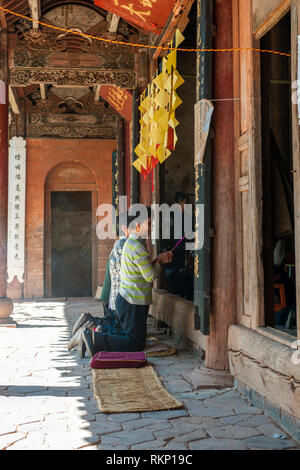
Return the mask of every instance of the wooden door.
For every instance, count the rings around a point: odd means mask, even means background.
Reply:
[[[77,191],[52,191],[51,197],[51,297],[88,297],[92,295],[92,196],[91,192]]]
[[[88,192],[90,195],[91,206],[90,217],[88,214],[89,224],[89,229],[86,223],[86,231],[90,231],[91,245],[91,284],[90,295],[95,295],[98,283],[98,255],[96,229],[97,220],[96,215],[98,200],[98,194],[97,187],[92,174],[87,168],[75,162],[66,162],[59,165],[52,170],[46,179],[45,188],[45,248],[44,252],[45,260],[44,264],[45,270],[45,278],[44,288],[45,296],[49,297],[53,296],[53,290],[52,286],[53,282],[52,256],[53,252],[51,226],[52,228],[52,213],[51,194],[55,192],[77,192],[81,193]]]
[[[234,85],[235,111],[235,157],[236,207],[237,259],[237,299],[239,322],[245,326],[255,328],[262,325],[264,310],[264,278],[262,260],[262,212],[261,208],[262,200],[261,169],[261,125],[259,101],[260,97],[259,54],[248,51],[234,54]],[[243,0],[243,6],[239,0],[233,0],[233,14],[234,48],[252,48],[258,45],[253,36],[252,13],[252,0]]]

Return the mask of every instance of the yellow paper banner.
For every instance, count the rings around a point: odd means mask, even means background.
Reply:
[[[152,166],[152,157],[156,158],[161,164],[171,155],[171,151],[167,148],[168,142],[168,135],[174,132],[174,136],[172,148],[175,148],[178,138],[175,129],[180,123],[176,118],[175,111],[182,102],[176,91],[184,82],[183,78],[177,70],[177,51],[172,49],[169,54],[162,59],[161,72],[157,73],[155,77],[142,94],[140,100],[139,110],[141,115],[140,120],[140,142],[134,150],[138,158],[133,164],[137,171],[142,172],[143,169],[147,170],[151,170]],[[177,48],[185,38],[178,29],[175,35],[175,44]]]

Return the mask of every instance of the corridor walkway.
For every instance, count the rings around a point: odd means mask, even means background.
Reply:
[[[49,299],[16,303],[13,318],[19,323],[16,329],[0,328],[0,449],[36,450],[41,449],[76,449],[99,450],[103,449],[126,450],[150,449],[160,450],[235,449],[293,449],[300,447],[274,424],[271,418],[258,409],[249,405],[234,389],[192,392],[192,387],[184,378],[184,374],[199,365],[199,359],[188,351],[178,350],[177,355],[163,358],[153,358],[149,361],[154,364],[167,389],[185,403],[185,410],[107,415],[100,413],[93,396],[89,359],[81,360],[75,351],[70,353],[66,350],[71,328],[81,312],[86,311],[101,317],[99,302],[89,299]]]

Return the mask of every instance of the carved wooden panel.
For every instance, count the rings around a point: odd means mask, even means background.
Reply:
[[[57,89],[53,88],[47,92],[47,99],[41,99],[40,88],[31,93],[29,98],[26,99],[26,111],[29,113],[74,114],[78,114],[82,115],[87,114],[105,115],[107,117],[116,115],[115,110],[102,100],[95,101],[94,97],[94,93],[90,92],[88,88],[86,94],[86,90],[81,88],[63,88]]]
[[[106,84],[132,89],[136,87],[136,72],[130,71],[125,72],[113,71],[104,71],[68,69],[60,69],[34,68],[30,69],[21,67],[19,68],[14,67],[10,69],[10,84],[13,86],[27,86],[31,84],[38,84],[42,83],[60,86],[92,86]]]
[[[9,46],[11,50],[18,50],[37,51],[41,52],[46,51],[50,52],[65,51],[69,52],[74,51],[79,53],[84,52],[94,53],[101,52],[106,52],[109,54],[121,54],[126,55],[137,54],[137,49],[131,46],[127,46],[117,43],[118,41],[127,42],[127,39],[121,34],[107,32],[91,37],[82,36],[78,30],[77,34],[71,31],[60,34],[47,28],[45,29],[24,31],[21,36],[17,36],[13,35],[9,37]]]
[[[88,69],[125,71],[126,70],[133,71],[135,68],[135,54],[129,54],[110,52],[87,53],[69,52],[33,51],[23,49],[11,51],[10,62],[11,67],[28,67],[33,68],[37,67],[58,68],[76,67],[82,69]]]
[[[27,115],[27,137],[50,137],[73,138],[91,138],[112,139],[116,138],[116,117],[112,115],[105,116],[64,114],[46,114],[32,113]]]
[[[62,4],[52,9],[43,15],[43,18],[48,22],[62,28],[69,28],[80,27],[84,32],[94,27],[100,23],[105,23],[105,18],[98,12],[84,5],[68,4]]]

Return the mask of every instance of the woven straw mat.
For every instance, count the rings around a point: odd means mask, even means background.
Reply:
[[[126,368],[114,369],[92,369],[93,383],[94,394],[101,412],[106,413],[138,412],[175,409],[182,408],[182,404],[168,392],[166,390],[161,383],[154,369],[151,365],[147,365],[141,368],[134,368],[130,369]]]

